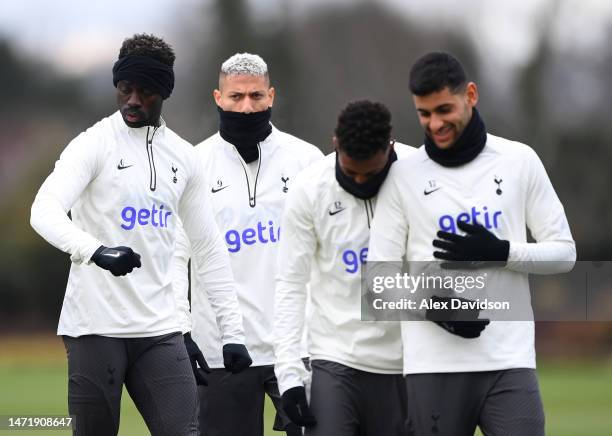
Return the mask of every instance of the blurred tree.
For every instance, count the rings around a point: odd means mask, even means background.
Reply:
[[[30,82],[29,77],[29,72],[23,62],[19,60],[9,44],[7,40],[0,40],[0,61],[3,67],[0,70],[0,79],[1,83],[18,85],[17,84]],[[2,92],[3,100],[19,104],[20,97],[25,94],[25,89],[19,86],[5,86]],[[0,112],[3,116],[12,109],[9,105],[4,104],[0,106]]]
[[[408,77],[412,63],[421,55],[433,50],[448,50],[460,57],[470,72],[477,77],[478,71],[472,46],[466,35],[458,29],[441,29],[432,24],[416,23],[394,13],[379,3],[369,2],[360,2],[349,5],[330,5],[313,11],[296,25],[295,51],[300,53],[301,95],[299,101],[302,115],[307,122],[296,128],[295,133],[308,139],[320,146],[328,149],[338,113],[348,102],[364,98],[381,101],[387,105],[393,114],[394,135],[400,141],[415,145],[421,144],[423,134],[418,124],[408,85]]]
[[[59,76],[49,66],[20,57],[7,41],[0,40],[0,81],[5,84],[2,91],[3,103],[0,107],[0,206],[5,213],[0,214],[0,227],[2,231],[2,242],[0,252],[0,299],[3,303],[0,307],[0,327],[20,328],[25,325],[36,328],[53,326],[57,322],[68,271],[69,259],[38,237],[29,226],[29,209],[37,189],[52,168],[52,164],[68,141],[92,121],[91,115],[97,108],[87,100],[81,81]]]
[[[555,48],[552,30],[560,14],[561,3],[549,0],[546,15],[538,27],[538,41],[535,53],[518,78],[518,88],[520,99],[520,125],[516,127],[515,137],[533,147],[539,154],[564,205],[581,260],[603,260],[609,258],[612,252],[612,230],[609,225],[612,214],[612,205],[608,189],[610,182],[609,164],[612,160],[612,150],[609,145],[612,130],[606,113],[601,111],[600,95],[609,91],[607,85],[612,69],[612,57],[607,53],[607,61],[580,53],[568,53]]]

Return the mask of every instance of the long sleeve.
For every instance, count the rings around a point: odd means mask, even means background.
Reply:
[[[526,206],[526,224],[536,242],[532,243],[510,241],[508,268],[515,271],[540,274],[551,274],[568,272],[573,268],[576,258],[576,249],[563,207],[550,181],[543,165],[533,150],[530,150],[527,162],[528,167]]]
[[[307,301],[307,289],[306,285],[309,281],[311,272],[311,264],[317,245],[313,222],[311,214],[312,208],[306,195],[299,184],[295,184],[293,189],[289,191],[284,210],[281,228],[282,236],[279,241],[278,272],[275,296],[275,312],[274,329],[276,362],[275,370],[281,394],[292,387],[305,385],[309,376],[302,361],[301,345],[304,328],[305,309]]]
[[[395,181],[395,172],[393,166],[377,197],[377,203],[373,222],[371,227],[369,244],[368,261],[373,262],[402,261],[406,253],[406,244],[408,237],[408,232],[409,228],[407,219],[403,211],[401,194]]]
[[[391,172],[378,194],[375,213],[370,232],[368,260],[364,270],[369,295],[372,295],[376,278],[385,277],[394,277],[402,272],[402,262],[406,253],[406,243],[408,236],[408,222],[402,207],[400,193]],[[380,313],[375,318],[373,313],[368,314],[380,321]],[[391,290],[387,288],[386,296],[391,294]]]
[[[203,289],[193,289],[191,293],[200,292],[206,292],[208,299],[215,314],[219,328],[222,333],[223,344],[232,343],[239,343],[244,344],[245,340],[241,312],[238,301],[228,253],[212,213],[211,206],[205,197],[206,188],[202,176],[203,172],[199,160],[194,158],[194,166],[192,175],[180,201],[179,214],[186,234],[191,246],[191,252],[193,273],[197,278]]]
[[[190,257],[190,245],[182,225],[179,218],[177,221],[176,240],[172,266],[173,270],[173,289],[177,310],[177,315],[180,327],[183,334],[191,331],[192,327],[190,307],[188,296],[189,284],[188,273],[189,275],[188,264]]]
[[[98,165],[98,154],[99,144],[91,141],[89,135],[85,133],[80,135],[71,142],[62,153],[53,171],[44,182],[38,192],[32,205],[30,222],[35,231],[51,244],[57,248],[71,255],[71,261],[77,264],[89,261],[96,249],[102,244],[99,240],[76,226],[70,219],[67,214],[89,184],[96,176],[99,170]]]

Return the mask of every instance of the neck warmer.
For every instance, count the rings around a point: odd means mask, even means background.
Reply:
[[[335,177],[338,182],[343,189],[350,194],[360,199],[366,200],[376,196],[382,184],[388,175],[391,165],[398,158],[394,149],[390,153],[388,161],[384,168],[378,173],[369,178],[367,181],[361,184],[356,183],[353,178],[349,177],[342,172],[338,160],[338,155],[336,151]]]
[[[245,113],[226,111],[217,106],[220,118],[219,131],[222,138],[235,146],[240,155],[247,164],[260,158],[257,145],[268,137],[272,130],[270,122],[271,114],[271,107],[264,111],[249,113]]]
[[[481,152],[485,145],[487,137],[486,127],[477,110],[473,108],[472,116],[470,120],[462,133],[452,146],[448,149],[440,149],[430,137],[426,135],[424,142],[426,151],[428,155],[432,160],[441,165],[447,167],[456,167],[472,161]]]
[[[130,55],[122,58],[115,62],[113,69],[113,84],[116,88],[118,82],[122,80],[127,80],[151,89],[158,94],[165,100],[171,95],[174,85],[174,77],[173,68],[148,56],[142,56]]]

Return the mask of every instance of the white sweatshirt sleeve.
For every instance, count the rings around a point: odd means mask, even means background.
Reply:
[[[406,253],[406,246],[408,237],[409,225],[402,206],[402,195],[396,183],[394,174],[396,173],[393,166],[388,176],[381,188],[378,194],[375,212],[370,232],[368,255],[368,262],[397,261],[402,261]]]
[[[188,268],[188,264],[191,254],[191,250],[189,242],[181,221],[177,218],[177,223],[175,249],[173,259],[173,288],[177,310],[177,315],[180,327],[183,334],[191,331],[192,327],[190,307],[188,296],[189,287]]]
[[[78,228],[71,220],[67,214],[89,184],[99,174],[99,150],[101,146],[86,133],[82,133],[67,146],[56,163],[53,171],[47,178],[39,190],[32,205],[30,222],[35,231],[51,244],[57,248],[71,255],[72,262],[79,264],[84,262],[89,263],[92,255],[102,243],[90,234]]]
[[[311,273],[311,264],[317,245],[312,214],[313,209],[301,184],[296,183],[289,192],[286,201],[281,226],[282,232],[279,244],[277,284],[275,294],[274,323],[275,353],[276,359],[275,372],[281,394],[293,387],[306,385],[309,375],[302,361],[302,339],[307,298],[307,286]]]
[[[538,242],[532,243],[510,241],[510,249],[507,267],[512,270],[522,272],[540,274],[552,274],[568,272],[573,268],[576,258],[576,248],[563,207],[549,179],[545,169],[539,158],[533,150],[529,150],[527,158],[528,171],[526,181],[527,185],[526,210],[526,223],[533,237]]]
[[[213,216],[211,203],[207,201],[205,184],[202,176],[203,170],[199,160],[194,157],[194,164],[192,174],[180,201],[179,208],[179,214],[186,234],[191,246],[191,250],[193,274],[198,276],[198,282],[202,285],[202,289],[192,289],[192,293],[199,292],[206,292],[208,299],[215,314],[219,328],[222,334],[222,341],[224,345],[228,343],[245,343],[242,315],[238,301],[228,252]]]

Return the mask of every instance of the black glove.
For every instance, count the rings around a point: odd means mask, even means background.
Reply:
[[[185,346],[187,350],[197,385],[203,385],[207,387],[208,383],[203,373],[210,373],[211,371],[200,349],[197,344],[192,338],[190,333],[186,333],[182,336],[184,337]],[[199,364],[200,368],[196,365]]]
[[[252,360],[244,344],[225,344],[223,347],[223,352],[224,366],[226,370],[234,374],[238,373],[249,367],[252,363]]]
[[[99,267],[109,271],[115,276],[123,276],[131,272],[135,268],[141,268],[140,254],[134,252],[131,248],[123,246],[113,247],[111,248],[101,245],[94,253],[90,259]]]
[[[499,239],[485,227],[479,224],[470,224],[460,221],[457,224],[460,229],[467,233],[465,236],[455,234],[443,231],[438,231],[437,237],[442,239],[435,239],[432,246],[446,251],[433,251],[434,258],[450,261],[442,263],[441,267],[449,269],[466,269],[484,267],[501,266],[505,266],[509,253],[509,241]]]
[[[431,299],[432,303],[437,303],[444,308],[438,309],[431,308],[426,311],[425,318],[435,323],[450,333],[468,339],[477,338],[490,322],[490,319],[479,319],[480,309],[451,309],[451,297],[445,297],[433,296]],[[452,299],[464,302],[468,302],[469,300],[457,297],[453,297]]]
[[[307,402],[305,388],[302,386],[296,386],[284,392],[281,397],[282,408],[291,420],[291,421],[300,426],[309,427],[316,425],[316,419],[311,412]]]

